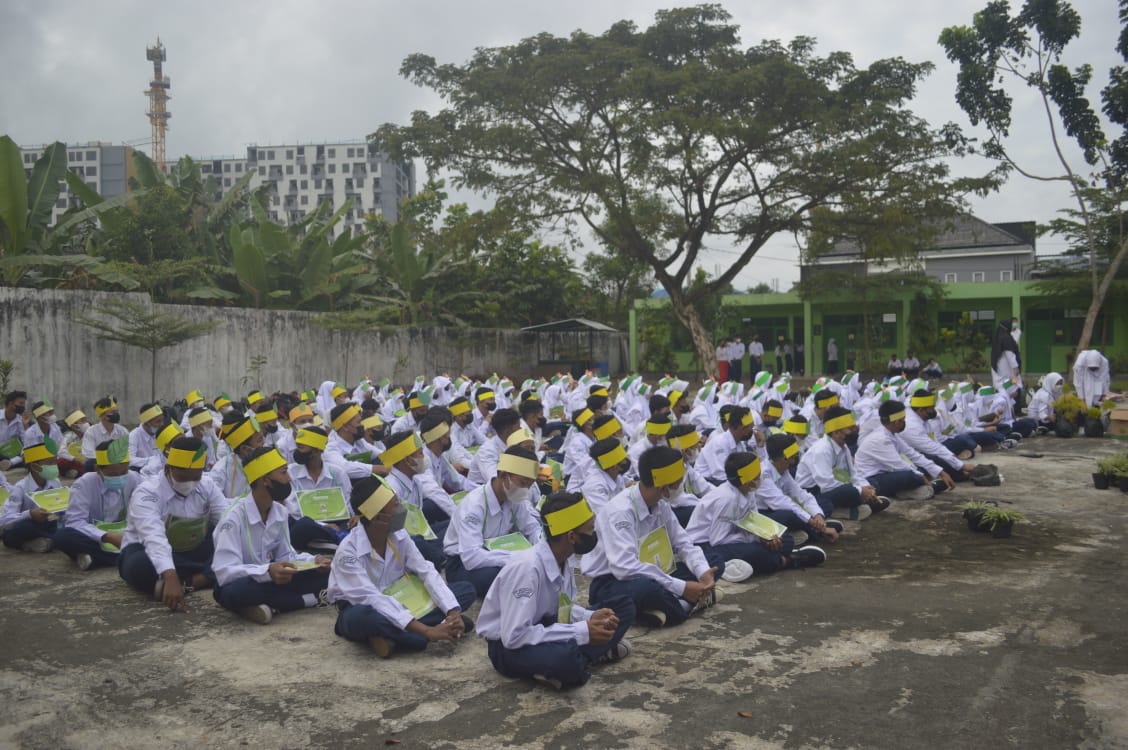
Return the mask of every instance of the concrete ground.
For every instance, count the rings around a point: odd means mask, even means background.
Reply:
[[[993,454],[1006,482],[997,488],[964,487],[928,502],[904,503],[849,529],[824,567],[722,586],[726,596],[719,606],[673,630],[631,632],[635,652],[627,661],[599,669],[587,687],[560,694],[495,674],[479,638],[384,660],[333,635],[334,609],[284,614],[267,627],[246,623],[219,609],[207,591],[190,596],[190,613],[174,615],[126,588],[113,569],[81,573],[63,556],[0,552],[0,746],[28,748],[156,747],[367,748],[392,744],[421,748],[1080,748],[1128,748],[1128,658],[1123,630],[1128,590],[1123,584],[1127,494],[1091,488],[1094,457],[1126,446],[1110,440],[1033,438],[1019,449],[1045,455]],[[968,532],[958,506],[971,498],[990,499],[1028,514],[1009,540]]]

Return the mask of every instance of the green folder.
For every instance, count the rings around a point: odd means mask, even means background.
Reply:
[[[169,516],[166,522],[166,537],[173,551],[184,552],[196,549],[204,540],[207,531],[208,517],[204,516],[199,518],[188,518]]]
[[[19,439],[14,437],[0,445],[0,457],[7,459],[13,458],[21,454],[22,450],[22,445]]]
[[[373,459],[371,451],[364,451],[346,455],[343,457],[348,460],[366,463],[372,463]]]
[[[468,492],[469,491],[463,491],[457,492],[451,495],[451,499],[456,506],[464,499]]]
[[[330,522],[346,520],[351,516],[342,490],[335,487],[321,489],[301,491],[297,492],[297,501],[303,516],[319,522]]]
[[[427,540],[436,540],[438,536],[434,533],[426,519],[421,507],[405,502],[400,505],[406,508],[407,512],[405,527],[410,536],[420,536]]]
[[[383,593],[394,598],[410,612],[414,618],[419,619],[434,610],[436,606],[421,579],[416,575],[406,572],[403,577],[384,589]]]
[[[485,548],[492,551],[508,551],[515,552],[533,547],[526,537],[518,531],[510,534],[485,540]]]
[[[787,527],[764,515],[752,511],[735,523],[737,526],[763,539],[768,540],[782,535],[787,532]]]
[[[57,513],[65,511],[69,504],[69,499],[70,489],[66,487],[61,487],[56,489],[39,491],[30,495],[32,501],[40,508],[50,513]]]
[[[316,561],[296,560],[287,561],[296,568],[300,572],[313,569],[319,567],[319,565]]]
[[[104,532],[124,532],[127,523],[124,520],[119,522],[99,522],[94,524],[98,529]],[[120,551],[118,547],[107,542],[101,542],[102,549],[107,552],[116,553]]]
[[[674,570],[675,566],[674,554],[667,530],[663,525],[645,536],[639,543],[639,558],[641,562],[653,564],[668,574]]]
[[[0,504],[6,502],[10,495],[10,490],[6,487],[0,487]]]

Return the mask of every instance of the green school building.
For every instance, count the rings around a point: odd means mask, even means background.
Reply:
[[[967,313],[989,341],[1001,318],[1019,317],[1022,333],[1020,345],[1024,373],[1037,374],[1053,371],[1065,373],[1067,358],[1081,335],[1086,309],[1064,309],[1039,293],[1031,281],[945,283],[945,296],[936,304],[907,289],[900,297],[889,293],[886,300],[868,304],[875,358],[884,363],[894,355],[903,359],[908,352],[911,322],[927,321],[936,329],[954,329],[962,314]],[[723,296],[712,320],[702,321],[711,329],[714,341],[739,334],[746,344],[755,332],[765,347],[764,365],[775,371],[774,347],[784,340],[803,344],[803,361],[807,375],[824,372],[828,339],[834,338],[839,351],[839,372],[846,368],[851,349],[861,360],[863,317],[859,301],[843,294],[816,300],[804,300],[795,292],[767,294],[736,294]],[[1111,360],[1128,354],[1128,299],[1109,296],[1097,321],[1091,346],[1099,349]],[[639,370],[643,326],[673,320],[668,298],[637,299],[630,313],[630,370]],[[687,333],[678,325],[670,325],[671,343],[680,373],[701,370]],[[956,355],[950,352],[914,351],[922,363],[935,356],[948,376],[957,374]],[[985,362],[989,357],[989,344],[983,351]]]

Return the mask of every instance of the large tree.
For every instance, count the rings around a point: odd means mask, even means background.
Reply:
[[[1102,251],[1100,224],[1119,224],[1123,210],[1128,161],[1128,68],[1120,64],[1109,71],[1108,83],[1100,92],[1103,115],[1120,133],[1111,138],[1088,97],[1094,69],[1088,63],[1071,69],[1061,61],[1067,45],[1081,34],[1081,17],[1069,3],[1058,0],[1027,0],[1013,16],[1007,0],[993,0],[974,16],[972,25],[944,28],[939,39],[949,58],[959,65],[956,100],[974,125],[981,125],[987,132],[983,153],[999,162],[1002,172],[1015,171],[1032,180],[1067,183],[1078,210],[1070,215],[1084,235],[1087,248],[1090,303],[1077,349],[1088,349],[1097,317],[1123,260],[1128,256],[1128,237],[1121,236],[1114,252]],[[1050,151],[1057,164],[1048,173],[1018,161],[1009,147],[1013,100],[1007,84],[1028,88],[1045,113]],[[1119,0],[1119,17],[1122,27],[1116,46],[1117,54],[1128,61],[1128,0]],[[1087,175],[1074,168],[1063,134],[1074,141],[1090,171]],[[1093,183],[1103,187],[1094,201]]]
[[[715,349],[695,305],[727,286],[775,233],[802,229],[812,208],[831,203],[854,189],[858,167],[887,176],[952,153],[954,131],[935,132],[904,106],[931,65],[887,58],[858,69],[847,52],[816,56],[812,38],[743,46],[728,13],[715,4],[657,12],[654,24],[644,31],[623,20],[598,37],[578,30],[566,39],[543,33],[506,47],[481,49],[464,65],[442,64],[422,53],[407,57],[400,71],[405,77],[440,94],[448,105],[438,113],[415,112],[409,126],[384,125],[372,138],[396,158],[424,158],[429,169],[450,169],[457,186],[493,193],[505,214],[589,227],[607,249],[649,266],[670,297],[674,315],[689,330],[706,372],[715,372]],[[708,246],[736,247],[735,261],[707,283],[691,288],[689,281]]]

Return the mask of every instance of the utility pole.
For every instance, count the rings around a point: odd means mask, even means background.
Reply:
[[[165,147],[167,124],[171,114],[167,111],[168,91],[171,86],[169,77],[162,72],[162,64],[166,59],[166,52],[158,36],[156,46],[147,47],[147,59],[153,63],[153,75],[149,89],[145,92],[149,99],[150,106],[147,114],[152,127],[152,159],[162,172],[166,171]]]

